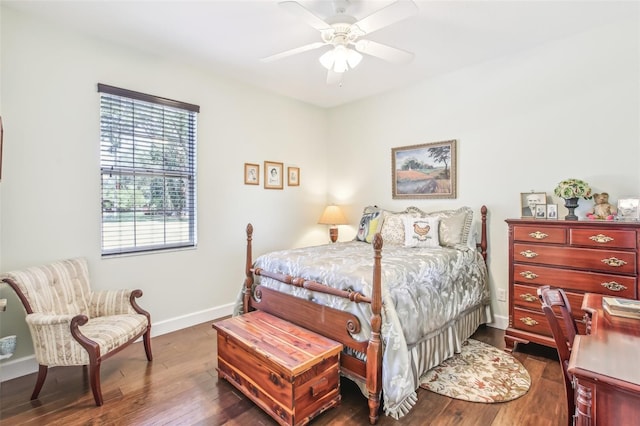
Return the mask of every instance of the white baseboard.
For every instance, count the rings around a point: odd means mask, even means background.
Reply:
[[[229,304],[215,307],[166,320],[155,323],[152,323],[151,336],[154,337],[166,334],[209,321],[210,321],[233,314],[234,302]]]
[[[232,303],[173,318],[156,323],[152,323],[151,336],[155,337],[176,331],[205,322],[210,321],[233,314],[234,303]],[[2,382],[26,375],[34,373],[38,371],[38,365],[33,355],[6,362],[0,365],[0,382]],[[508,325],[508,317],[494,315],[494,321],[486,325],[495,328],[505,330]]]
[[[499,329],[504,330],[508,327],[508,317],[504,316],[493,315],[493,320],[495,320],[491,323],[488,323],[487,326],[488,326]]]
[[[235,303],[224,305],[165,320],[155,323],[152,322],[151,334],[152,338],[176,331],[199,324],[227,316],[232,314]],[[30,355],[0,364],[0,382],[2,382],[26,375],[38,372],[38,364],[35,359],[35,355]]]

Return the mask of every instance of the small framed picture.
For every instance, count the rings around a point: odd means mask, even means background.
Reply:
[[[546,219],[546,204],[536,204],[535,207],[535,218],[538,219]]]
[[[547,219],[557,219],[557,214],[558,208],[557,204],[547,204],[546,207],[547,215]]]
[[[521,193],[521,217],[526,218],[533,218],[536,212],[536,205],[542,204],[546,204],[546,193],[528,192],[530,193]]]
[[[617,219],[625,221],[636,221],[640,220],[640,199],[636,198],[627,198],[623,199],[618,199],[618,212]]]
[[[244,163],[244,183],[248,185],[259,185],[259,170],[260,166],[258,164]]]
[[[278,162],[264,161],[264,189],[283,189],[283,163]]]
[[[299,186],[300,182],[300,171],[299,167],[288,167],[288,186]]]

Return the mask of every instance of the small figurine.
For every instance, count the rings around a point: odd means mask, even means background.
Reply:
[[[592,219],[609,220],[613,220],[617,213],[617,209],[612,205],[608,203],[609,194],[605,192],[593,194],[593,198],[595,202],[594,207],[586,214],[587,218]]]

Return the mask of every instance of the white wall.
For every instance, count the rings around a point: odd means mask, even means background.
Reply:
[[[331,110],[329,117],[329,150],[337,156],[330,165],[329,193],[351,208],[351,216],[357,216],[365,205],[374,204],[397,211],[411,204],[429,210],[469,205],[477,211],[485,203],[489,210],[489,267],[492,290],[508,286],[508,237],[505,219],[520,217],[520,193],[529,191],[546,192],[550,202],[561,204],[562,200],[551,195],[558,181],[572,176],[586,180],[596,192],[607,191],[614,203],[619,197],[640,196],[639,160],[640,156],[640,44],[638,16],[631,15],[628,20],[510,56],[425,81],[421,84]],[[447,140],[458,139],[458,195],[456,200],[393,200],[391,196],[391,148]],[[508,306],[494,299],[493,307],[500,323],[506,324]],[[594,203],[582,199],[578,213],[583,215]],[[566,215],[566,208],[560,207],[561,216]]]
[[[531,50],[425,81],[421,84],[327,111],[289,100],[161,58],[86,39],[0,6],[1,46],[0,110],[6,127],[0,204],[0,271],[78,255],[88,256],[95,288],[139,287],[145,292],[140,304],[152,313],[155,334],[227,313],[244,278],[244,227],[249,220],[255,225],[254,252],[326,241],[326,227],[314,224],[327,201],[345,205],[350,221],[355,224],[363,207],[371,203],[397,210],[412,204],[428,210],[486,204],[489,210],[491,288],[507,288],[507,229],[504,219],[520,215],[519,194],[530,190],[543,191],[550,195],[557,181],[571,176],[587,180],[596,191],[608,191],[613,201],[622,196],[640,196],[640,105],[639,17]],[[201,105],[198,127],[199,246],[194,250],[108,259],[100,258],[100,219],[97,82]],[[450,139],[458,139],[458,197],[454,200],[391,200],[391,148]],[[302,186],[276,191],[243,185],[243,162],[261,163],[267,159],[301,167]],[[14,358],[2,364],[1,380],[33,353],[21,306],[9,290],[0,287],[0,297],[9,296],[9,311],[1,315],[0,335],[19,334],[19,347]],[[503,321],[507,313],[506,303],[494,303],[495,312]],[[354,227],[341,227],[341,240],[353,237]],[[578,212],[584,212],[592,203],[584,200]]]
[[[95,288],[142,288],[144,295],[139,303],[152,313],[154,335],[228,314],[244,280],[246,223],[253,222],[255,255],[271,249],[327,242],[327,227],[315,224],[326,202],[326,111],[263,91],[161,58],[81,37],[2,7],[1,35],[2,73],[2,115],[5,127],[1,209],[0,270],[5,271],[74,256],[87,256]],[[99,96],[97,91],[98,82],[200,105],[198,125],[198,249],[104,259],[100,255]],[[267,191],[261,186],[243,185],[244,162],[263,164],[265,160],[301,167],[301,186]],[[0,297],[9,297],[8,311],[2,314],[0,336],[18,333],[18,350],[5,366],[33,353],[22,307],[9,288],[1,284]]]

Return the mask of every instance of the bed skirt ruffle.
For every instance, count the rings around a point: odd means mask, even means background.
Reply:
[[[492,315],[489,301],[471,308],[462,314],[458,318],[436,332],[424,338],[410,349],[411,365],[415,391],[407,395],[405,399],[392,405],[383,396],[383,408],[385,414],[397,420],[408,413],[417,401],[417,390],[420,384],[421,377],[430,369],[438,365],[455,354],[461,351],[462,343],[472,335],[480,325],[492,322]],[[364,396],[368,396],[365,382],[346,376],[356,382]]]

